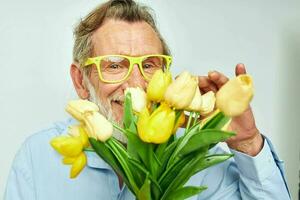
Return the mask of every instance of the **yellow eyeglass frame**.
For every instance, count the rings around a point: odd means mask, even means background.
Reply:
[[[145,58],[158,56],[164,58],[166,61],[166,71],[169,71],[170,66],[172,62],[172,57],[167,55],[155,54],[149,54],[151,55],[146,55],[138,57],[134,57],[122,55],[107,55],[88,58],[82,67],[86,67],[90,65],[95,64],[97,68],[98,74],[101,81],[107,83],[117,83],[125,81],[130,75],[132,71],[134,63],[135,64],[137,64],[142,75],[145,79],[145,80],[149,81],[149,79],[145,74],[143,68],[142,63],[145,59]],[[108,57],[120,57],[125,58],[129,60],[129,68],[128,72],[126,76],[120,80],[111,81],[109,80],[105,80],[102,76],[100,63],[103,58]]]

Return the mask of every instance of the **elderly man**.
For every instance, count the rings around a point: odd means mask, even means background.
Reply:
[[[146,89],[148,80],[157,68],[153,69],[156,60],[163,60],[163,55],[170,55],[169,50],[158,30],[148,8],[139,5],[131,0],[111,0],[95,9],[79,23],[75,30],[75,41],[73,55],[74,59],[70,70],[73,83],[79,97],[83,99],[88,99],[98,104],[102,113],[107,117],[118,122],[122,120],[124,90],[128,87],[139,87]],[[57,123],[48,129],[40,132],[27,139],[16,156],[9,176],[5,196],[5,200],[15,200],[22,199],[57,200],[70,199],[74,200],[95,199],[134,199],[134,197],[110,167],[93,152],[87,152],[88,162],[87,166],[75,180],[68,179],[68,167],[59,164],[61,157],[49,146],[49,141],[55,136],[66,133],[67,127],[75,121],[71,119],[64,123]],[[203,171],[193,176],[188,183],[194,185],[207,185],[208,189],[193,199],[290,199],[282,168],[283,163],[278,158],[269,140],[260,134],[256,126],[252,112],[250,108],[239,117],[234,118],[230,125],[231,129],[237,132],[237,136],[226,142],[236,157],[223,163]],[[229,79],[219,72],[214,71],[205,76],[199,76],[199,88],[204,93],[211,90],[216,91]],[[246,73],[244,65],[239,63],[235,69],[237,75]],[[221,148],[215,147],[212,151],[222,153]],[[86,64],[87,58],[94,58],[92,63]],[[141,62],[133,62],[131,58],[140,59]],[[123,140],[122,136],[115,134],[118,139]],[[159,68],[164,68],[166,64],[160,64]]]

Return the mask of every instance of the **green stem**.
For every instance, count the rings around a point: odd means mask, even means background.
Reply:
[[[88,147],[87,147],[83,149],[83,151],[94,152],[96,151],[92,148]]]
[[[126,130],[120,127],[116,124],[113,122],[111,122],[114,128],[125,134],[126,134]]]
[[[193,119],[194,112],[190,112],[189,119],[188,117],[188,121],[185,131],[185,135],[188,131],[191,123],[192,117]]]
[[[193,125],[191,126],[193,126],[197,123],[198,119],[199,117],[200,119],[200,113],[197,113],[196,111],[195,116],[193,121]]]

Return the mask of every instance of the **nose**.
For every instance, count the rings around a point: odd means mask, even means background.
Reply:
[[[125,84],[125,87],[139,87],[145,90],[146,89],[146,85],[147,85],[146,81],[143,76],[137,64],[134,64],[133,68],[130,75],[129,76]]]

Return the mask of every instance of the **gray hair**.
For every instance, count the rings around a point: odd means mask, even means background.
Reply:
[[[170,51],[167,45],[161,35],[157,27],[154,17],[153,11],[148,7],[137,3],[133,0],[111,0],[107,2],[100,5],[92,11],[85,17],[81,20],[74,30],[75,43],[73,49],[73,61],[78,62],[82,66],[88,57],[92,56],[93,50],[92,38],[92,34],[102,25],[105,20],[109,19],[113,19],[122,20],[128,22],[136,22],[143,21],[149,24],[154,30],[157,34],[161,42],[163,49],[163,54],[170,55]]]

